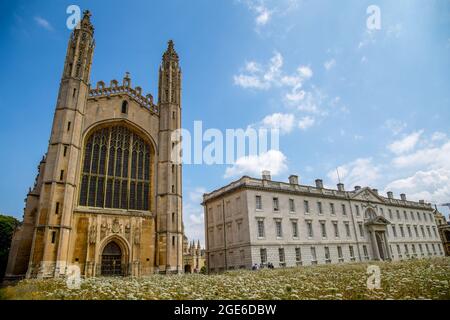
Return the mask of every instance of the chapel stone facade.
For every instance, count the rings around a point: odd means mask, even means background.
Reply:
[[[140,276],[155,273],[183,273],[182,168],[178,161],[173,161],[172,150],[179,145],[176,132],[181,126],[181,73],[178,56],[171,40],[163,56],[159,71],[158,103],[154,103],[152,95],[143,95],[141,87],[131,87],[131,78],[127,72],[121,83],[113,79],[108,87],[102,80],[98,82],[95,88],[91,88],[90,77],[95,44],[94,29],[90,19],[90,13],[86,10],[78,27],[74,29],[69,40],[47,153],[40,163],[34,186],[27,195],[23,223],[14,234],[6,273],[6,277],[56,277],[65,275],[69,266],[76,265],[84,276],[114,275]]]

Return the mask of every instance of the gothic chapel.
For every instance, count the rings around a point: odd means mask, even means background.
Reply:
[[[121,82],[112,79],[109,86],[100,80],[94,89],[90,85],[90,74],[95,44],[89,10],[85,12],[79,25],[70,36],[47,153],[40,163],[34,187],[27,194],[23,223],[14,233],[5,277],[56,277],[65,275],[68,266],[78,265],[83,276],[118,275],[140,276],[155,273],[182,273],[183,232],[182,213],[182,164],[171,162],[171,151],[179,141],[172,141],[172,133],[181,127],[181,73],[178,56],[171,40],[163,57],[159,72],[158,104],[154,104],[152,95],[143,95],[140,87],[132,87],[128,72]]]

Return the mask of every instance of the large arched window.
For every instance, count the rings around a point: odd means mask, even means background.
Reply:
[[[82,206],[144,210],[149,210],[151,167],[150,161],[151,151],[150,145],[135,133],[123,126],[117,125],[98,129],[89,137],[85,145],[81,181],[80,199],[78,203]]]

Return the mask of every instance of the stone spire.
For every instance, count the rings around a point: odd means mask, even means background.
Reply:
[[[81,80],[88,84],[90,80],[90,73],[95,43],[93,36],[94,32],[94,28],[90,20],[91,13],[87,10],[84,13],[83,17],[77,26],[73,31],[69,40],[66,56],[63,79],[73,78]]]
[[[165,61],[174,60],[178,61],[179,59],[178,55],[174,48],[174,44],[173,40],[169,40],[168,42],[168,46],[163,56],[163,60]]]

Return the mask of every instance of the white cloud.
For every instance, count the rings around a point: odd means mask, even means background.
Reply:
[[[441,141],[447,139],[447,135],[445,133],[441,132],[436,132],[434,133],[433,134],[431,140],[434,141]]]
[[[257,16],[255,19],[256,24],[259,25],[264,25],[268,23],[271,16],[271,12],[265,7],[263,6],[254,7],[257,14]]]
[[[300,66],[298,69],[299,74],[304,78],[311,78],[313,76],[313,72],[311,68],[308,66]]]
[[[336,60],[334,58],[329,60],[324,63],[324,67],[327,71],[333,68],[336,64]]]
[[[45,19],[39,16],[35,16],[34,19],[37,25],[49,31],[53,31],[54,30],[51,24]]]
[[[383,128],[387,129],[392,132],[393,135],[397,135],[401,133],[407,126],[408,125],[404,122],[397,120],[393,119],[389,119],[385,121],[383,125]]]
[[[419,130],[421,131],[414,132],[408,135],[403,137],[402,139],[395,141],[389,145],[388,144],[388,149],[392,152],[398,155],[400,154],[404,154],[405,153],[413,150],[417,144],[420,138],[423,133],[423,130]]]
[[[409,154],[399,156],[394,158],[391,162],[398,168],[403,168],[426,167],[435,169],[444,168],[450,169],[450,141],[447,140],[443,145],[436,147],[423,148]]]
[[[259,177],[263,170],[267,170],[271,171],[272,175],[277,175],[287,170],[287,159],[285,155],[280,151],[276,150],[270,150],[266,152],[259,155],[254,155],[242,157],[236,160],[236,161],[232,166],[227,168],[224,175],[224,178],[228,178],[233,177],[246,175],[247,174],[252,176]]]
[[[300,119],[298,125],[301,130],[306,130],[313,126],[315,124],[315,120],[314,118],[309,116],[305,116]]]
[[[262,66],[256,62],[253,61],[247,62],[244,71],[246,71],[234,76],[234,84],[240,86],[244,88],[263,89],[268,89],[273,86],[277,86],[282,85],[281,78],[281,69],[283,65],[283,57],[279,52],[275,52],[273,57],[270,60],[266,67]]]
[[[261,122],[262,126],[268,129],[279,129],[281,133],[287,133],[291,132],[294,126],[295,116],[292,114],[290,114],[274,113],[274,114],[266,116]]]
[[[206,189],[202,187],[198,187],[188,192],[189,200],[194,203],[201,203],[203,198],[203,194],[206,193]]]
[[[398,193],[406,193],[408,198],[409,199],[417,201],[422,199],[427,201],[438,202],[449,202],[450,196],[450,169],[435,169],[423,171],[419,171],[408,177],[395,180],[390,183],[386,186],[386,191],[392,191]]]
[[[363,186],[372,186],[378,182],[380,178],[380,167],[374,163],[372,158],[359,158],[346,164],[338,167],[339,176],[342,182],[347,185],[348,189],[356,185]],[[327,176],[335,183],[339,182],[336,169],[335,169],[328,172]]]

